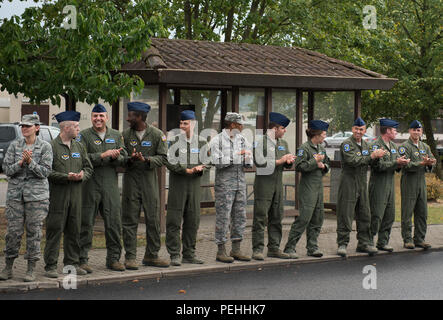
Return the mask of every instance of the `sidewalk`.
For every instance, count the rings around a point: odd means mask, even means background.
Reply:
[[[202,265],[183,264],[178,267],[160,268],[140,266],[139,270],[120,272],[108,270],[105,266],[106,249],[95,249],[90,252],[90,264],[95,271],[91,274],[78,277],[77,286],[94,285],[112,282],[135,281],[140,279],[195,275],[210,272],[225,272],[241,270],[260,270],[261,268],[279,265],[286,265],[304,263],[321,262],[344,259],[336,255],[336,215],[326,214],[322,230],[319,239],[319,246],[325,255],[320,259],[306,256],[306,238],[304,234],[297,246],[297,252],[300,259],[286,260],[271,258],[267,258],[263,261],[237,262],[228,264],[217,262],[215,258],[217,246],[214,241],[214,235],[215,215],[202,215],[197,244],[197,256],[206,262]],[[63,252],[61,249],[58,270],[61,276],[57,279],[51,279],[44,277],[43,260],[39,261],[37,265],[37,282],[28,283],[22,282],[26,271],[26,262],[21,255],[14,263],[14,278],[6,281],[0,281],[0,292],[17,291],[26,291],[35,289],[54,288],[63,288],[62,262]],[[426,240],[432,244],[432,250],[443,250],[443,225],[428,225]],[[379,254],[393,254],[422,251],[422,249],[404,250],[401,236],[399,223],[395,223],[391,235],[390,245],[394,247],[394,253],[379,252]],[[244,240],[241,248],[248,254],[252,255],[251,238],[251,231],[252,219],[248,219]],[[364,257],[368,254],[355,253],[356,243],[355,221],[348,250],[348,258]],[[288,217],[283,220],[283,236],[281,248],[285,246],[293,217]],[[144,247],[138,247],[137,260],[140,264],[144,254]],[[162,258],[170,258],[163,243],[159,254]],[[138,233],[144,234],[144,225],[140,223]],[[4,267],[4,257],[0,257],[0,269]],[[97,225],[96,230],[103,230],[103,226]],[[120,261],[124,263],[124,252]],[[227,248],[230,252],[230,242]]]

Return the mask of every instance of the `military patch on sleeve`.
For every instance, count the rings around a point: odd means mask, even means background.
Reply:
[[[165,135],[162,135],[162,139],[161,137],[162,141],[166,141],[167,140]]]
[[[304,150],[303,149],[299,149],[297,156],[298,155],[299,156],[303,156]]]
[[[345,152],[351,151],[350,150],[350,145],[349,144],[345,144],[343,148]]]
[[[398,151],[400,155],[401,153],[401,155],[405,154],[405,148],[404,147],[400,147]]]

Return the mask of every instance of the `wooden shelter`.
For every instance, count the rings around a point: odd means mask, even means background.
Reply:
[[[174,90],[174,104],[180,105],[180,90],[219,90],[221,94],[221,120],[228,111],[239,112],[239,88],[262,88],[264,92],[264,115],[262,121],[257,120],[256,129],[266,128],[269,112],[273,111],[272,100],[273,89],[293,89],[296,95],[294,111],[296,122],[296,148],[302,143],[303,105],[302,92],[308,92],[308,120],[313,119],[315,114],[314,91],[354,91],[354,117],[360,116],[361,108],[361,90],[390,90],[397,80],[357,66],[350,63],[332,58],[320,53],[297,47],[283,47],[248,44],[153,38],[149,49],[142,56],[142,60],[124,65],[120,72],[139,75],[148,85],[158,85],[159,118],[158,123],[160,129],[166,132],[167,90]],[[163,215],[165,206],[165,168],[160,175],[161,206]],[[117,103],[113,108],[113,128],[118,128],[119,110]],[[228,102],[228,92],[232,100]]]

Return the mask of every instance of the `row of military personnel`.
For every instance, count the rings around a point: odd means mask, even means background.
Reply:
[[[99,211],[104,221],[107,253],[105,266],[114,271],[136,270],[137,228],[142,208],[144,213],[146,228],[146,244],[143,265],[159,267],[178,266],[182,263],[203,264],[195,253],[200,214],[200,184],[203,173],[212,167],[194,155],[206,149],[216,170],[215,183],[215,206],[216,212],[215,241],[218,247],[215,260],[228,263],[235,260],[248,261],[252,258],[242,252],[241,247],[246,221],[246,184],[244,168],[257,167],[254,185],[254,211],[252,233],[253,259],[263,260],[265,227],[268,233],[267,256],[285,259],[297,259],[295,246],[306,229],[308,255],[318,257],[323,255],[317,244],[324,217],[322,177],[329,171],[329,159],[322,145],[328,126],[327,122],[311,120],[306,131],[309,140],[299,148],[296,156],[290,153],[287,142],[283,138],[290,120],[282,114],[270,112],[268,131],[252,147],[242,134],[243,118],[239,113],[226,113],[224,129],[208,143],[194,132],[196,120],[194,111],[182,111],[180,121],[181,134],[168,142],[162,131],[145,123],[150,106],[141,102],[131,102],[127,104],[129,128],[122,133],[107,127],[108,116],[105,108],[99,104],[94,107],[91,115],[92,127],[79,133],[80,113],[68,110],[55,116],[60,126],[60,135],[49,144],[38,137],[40,121],[38,115],[24,115],[20,124],[23,136],[10,144],[3,163],[3,169],[8,178],[7,206],[6,210],[7,226],[5,257],[6,266],[0,274],[1,281],[12,278],[13,263],[18,256],[22,236],[26,228],[26,259],[29,263],[24,281],[35,281],[35,266],[41,255],[40,244],[43,223],[46,217],[46,245],[44,251],[45,277],[58,278],[57,265],[62,234],[64,254],[63,264],[75,266],[77,276],[94,272],[88,262],[88,254],[92,245],[94,221]],[[341,144],[342,169],[337,208],[337,255],[345,256],[354,214],[357,222],[358,251],[374,254],[379,250],[393,251],[388,242],[394,218],[394,171],[402,169],[402,235],[406,248],[431,247],[425,241],[427,210],[424,171],[433,166],[436,161],[427,145],[420,141],[422,129],[418,120],[410,124],[410,140],[399,147],[393,143],[399,123],[388,119],[381,119],[381,137],[370,146],[361,138],[366,130],[365,122],[358,117],[352,128],[353,136]],[[301,174],[299,189],[300,213],[292,225],[285,248],[281,250],[283,207],[282,169],[294,166]],[[160,258],[159,192],[156,169],[164,165],[170,170],[166,232],[166,246],[171,261]],[[121,202],[116,167],[125,167]],[[228,256],[225,246],[229,233],[233,248]],[[372,168],[368,193],[367,180],[368,165]],[[122,244],[125,250],[125,263],[120,263]],[[411,234],[413,212],[415,224],[414,239]],[[179,147],[168,150],[168,145],[180,142]],[[373,238],[378,234],[377,249],[373,244]],[[261,168],[273,169],[259,173]]]

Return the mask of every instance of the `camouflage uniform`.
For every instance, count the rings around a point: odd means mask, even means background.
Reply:
[[[251,156],[247,161],[243,156],[236,155],[240,150],[245,149],[251,151],[251,148],[244,137],[240,134],[235,135],[232,140],[224,129],[222,132],[213,138],[210,145],[212,160],[216,168],[215,179],[215,197],[216,219],[215,241],[217,245],[226,243],[228,230],[231,219],[231,241],[242,240],[246,222],[246,185],[244,167],[252,167],[253,160]]]
[[[5,156],[3,164],[3,169],[8,178],[8,183],[6,217],[8,222],[7,227],[5,254],[5,258],[17,258],[21,244],[21,239],[24,232],[24,227],[26,227],[26,253],[24,258],[30,261],[37,261],[41,258],[40,243],[42,232],[42,227],[43,221],[47,215],[49,206],[49,186],[47,178],[51,172],[53,156],[50,144],[37,137],[32,149],[32,159],[29,165],[25,161],[22,168],[18,163],[22,158],[22,152],[26,149],[30,149],[26,145],[25,138],[19,138],[11,143]]]

